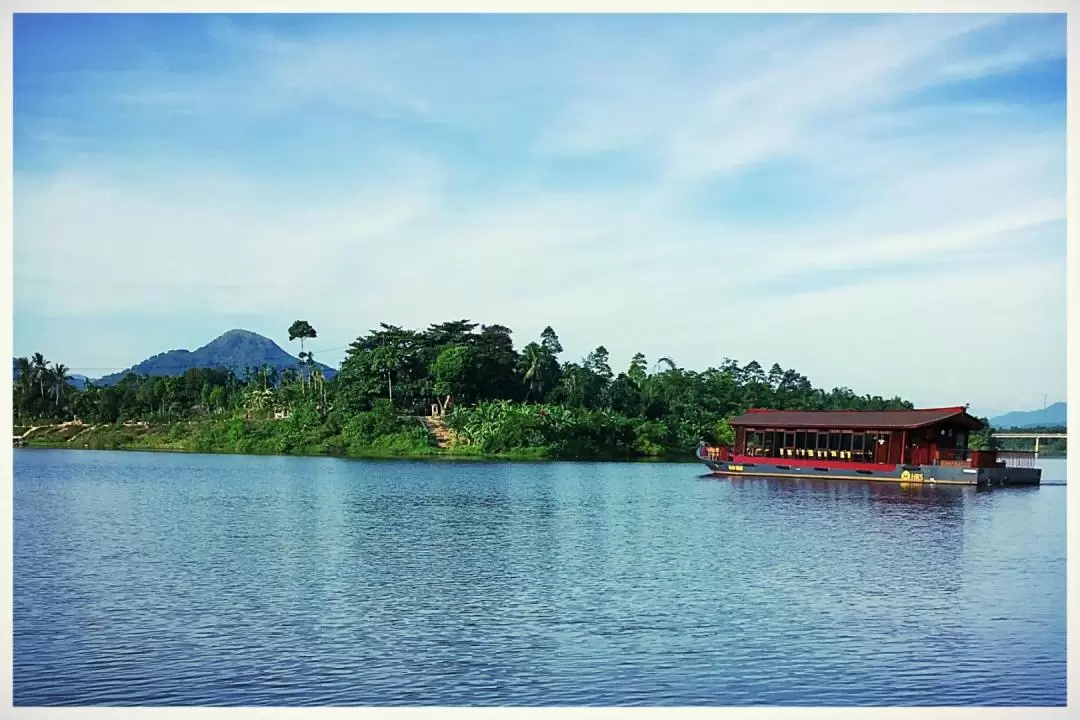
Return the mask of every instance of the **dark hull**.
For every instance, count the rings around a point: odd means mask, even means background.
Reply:
[[[901,483],[967,485],[981,487],[994,486],[1039,485],[1041,478],[1041,468],[1005,467],[973,468],[931,465],[876,465],[854,464],[850,467],[843,467],[836,463],[828,463],[828,467],[802,461],[736,457],[730,460],[715,460],[698,456],[714,474],[726,476],[756,476],[763,477],[897,482]]]

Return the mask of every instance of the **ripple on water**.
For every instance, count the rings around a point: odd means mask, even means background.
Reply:
[[[772,480],[701,480],[695,465],[543,464],[464,465],[69,451],[19,451],[15,463],[14,690],[17,705],[1063,705],[1065,700],[1065,488],[1049,486],[1026,492],[977,493],[963,489],[900,490],[897,486]]]

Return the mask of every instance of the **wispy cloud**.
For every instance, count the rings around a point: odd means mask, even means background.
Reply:
[[[241,320],[280,337],[293,316],[306,316],[319,328],[322,347],[339,347],[381,320],[417,325],[457,316],[508,324],[524,341],[552,323],[573,355],[603,342],[620,364],[637,350],[701,368],[726,356],[796,367],[821,383],[847,383],[859,392],[902,393],[917,401],[1021,408],[1064,393],[1064,18],[1059,16],[697,16],[519,17],[187,18],[170,29],[159,21],[99,18],[75,47],[49,45],[74,20],[58,17],[16,22],[16,351],[44,350],[72,365],[125,365],[170,346],[199,344]],[[101,344],[64,329],[60,315],[109,335],[138,335],[140,341]]]

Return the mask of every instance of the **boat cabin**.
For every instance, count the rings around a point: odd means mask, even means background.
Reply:
[[[753,409],[729,422],[736,432],[733,455],[745,457],[808,459],[818,461],[889,465],[932,465],[967,462],[968,434],[985,428],[981,420],[968,414],[965,407],[884,411],[786,411]]]

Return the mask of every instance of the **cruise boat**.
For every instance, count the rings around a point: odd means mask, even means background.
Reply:
[[[984,430],[984,422],[969,414],[966,407],[882,411],[798,411],[753,409],[729,422],[735,431],[735,441],[732,447],[714,447],[701,442],[696,455],[714,474],[725,476],[754,476],[973,485],[981,487],[1011,485],[1039,485],[1042,470],[1034,466],[1035,454],[1011,451],[971,450],[968,446],[969,432]]]

